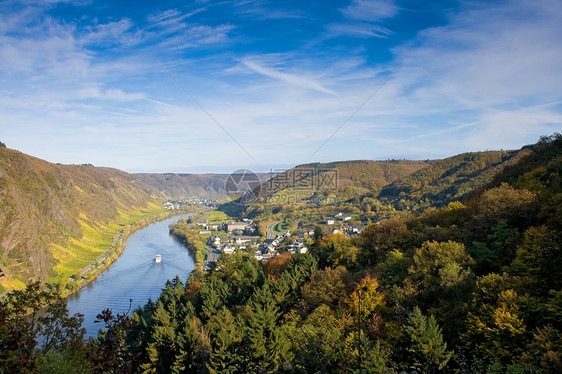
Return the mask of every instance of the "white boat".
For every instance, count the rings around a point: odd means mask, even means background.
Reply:
[[[155,257],[155,263],[161,263],[161,261],[162,259],[160,254],[157,254]]]

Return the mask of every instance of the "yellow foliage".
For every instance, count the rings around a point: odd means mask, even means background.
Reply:
[[[370,276],[363,278],[349,298],[349,302],[348,303],[354,314],[362,314],[363,316],[367,316],[385,306],[384,293],[378,290],[379,284],[377,280]]]

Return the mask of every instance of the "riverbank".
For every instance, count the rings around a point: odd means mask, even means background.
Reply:
[[[69,254],[66,261],[60,261],[55,268],[57,275],[46,282],[47,287],[55,291],[62,296],[65,297],[77,291],[94,280],[114,263],[119,257],[126,247],[126,243],[129,236],[140,229],[144,228],[153,223],[161,221],[173,216],[190,213],[194,209],[176,210],[166,210],[158,203],[150,203],[147,207],[128,212],[119,212],[119,217],[114,223],[103,226],[98,226],[95,231],[91,226],[86,226],[83,237],[80,241],[74,240],[70,243],[73,248],[67,248],[65,254]],[[58,247],[59,253],[63,251]],[[75,255],[82,255],[82,258]],[[70,256],[74,254],[74,259]]]
[[[190,226],[191,225],[184,220],[180,220],[175,225],[171,225],[170,229],[170,233],[184,244],[187,248],[193,252],[195,260],[195,271],[200,272],[204,269],[203,268],[207,254],[207,249],[205,245],[206,241],[198,232],[191,230]]]
[[[168,281],[172,281],[177,275],[184,282],[194,268],[194,254],[186,248],[184,244],[169,234],[169,226],[183,217],[176,211],[174,215],[164,220],[150,224],[130,234],[126,242],[126,248],[112,265],[93,280],[82,287],[67,298],[69,314],[79,313],[84,314],[84,321],[83,325],[87,330],[87,337],[95,337],[102,324],[94,322],[98,313],[105,309],[111,309],[114,314],[132,312],[136,307],[145,305],[149,299],[156,300]],[[161,254],[162,263],[155,263],[156,254]],[[187,219],[187,214],[182,215]]]

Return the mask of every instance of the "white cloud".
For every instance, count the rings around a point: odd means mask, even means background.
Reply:
[[[547,2],[516,2],[486,10],[469,10],[453,17],[449,25],[423,31],[413,44],[397,48],[397,53],[404,58],[411,58],[411,65],[418,69],[419,74],[410,84],[419,87],[419,97],[429,95],[429,99],[438,103],[442,101],[466,108],[479,108],[493,105],[514,104],[540,96],[542,100],[549,98],[553,100],[559,96],[559,88],[562,84],[562,30],[559,26],[562,22],[562,12],[552,12]]]
[[[252,160],[235,144],[148,56],[158,46],[167,46],[156,53],[159,60],[236,139],[261,165],[302,164],[389,76],[393,77],[314,158],[318,160],[401,157],[433,158],[476,149],[517,147],[562,128],[560,88],[562,84],[562,59],[561,10],[550,1],[535,2],[517,1],[487,6],[486,10],[463,8],[451,15],[444,26],[425,30],[393,51],[396,59],[386,64],[374,64],[369,40],[360,40],[362,46],[352,50],[344,45],[322,49],[319,45],[275,54],[246,52],[230,48],[206,54],[183,49],[212,45],[226,46],[235,24],[209,25],[187,23],[188,14],[172,9],[140,19],[151,24],[141,30],[132,19],[124,18],[80,27],[30,10],[0,18],[0,119],[3,141],[21,150],[57,162],[87,162],[138,171],[159,169],[171,164],[170,153],[177,168],[169,171],[189,171],[204,164],[216,169],[232,166],[252,166]],[[330,20],[326,28],[328,34],[367,38],[399,36],[376,24],[395,16],[399,10],[392,2],[355,1],[341,12],[347,19],[338,25]],[[111,45],[137,45],[133,53]],[[391,72],[405,60],[409,60],[394,77]],[[111,47],[107,54],[94,46]],[[15,28],[22,31],[16,34],[6,31]]]
[[[136,101],[145,99],[145,95],[141,93],[126,93],[119,89],[110,89],[102,90],[97,87],[89,87],[79,90],[77,93],[77,98],[82,99],[95,99],[123,101]]]
[[[375,25],[367,24],[361,24],[355,23],[353,24],[332,24],[327,26],[327,31],[329,37],[344,35],[363,38],[368,38],[372,37],[383,38],[388,37],[391,33],[391,31],[384,27]]]
[[[86,33],[80,37],[80,42],[86,45],[91,45],[130,46],[138,44],[144,41],[146,37],[142,30],[135,30],[135,26],[131,20],[126,18],[118,21],[105,23],[106,24],[98,24],[94,26],[90,26],[85,28]]]
[[[150,23],[149,28],[157,27],[161,27],[166,28],[168,32],[183,28],[182,22],[183,20],[203,11],[204,11],[208,8],[204,7],[203,8],[199,8],[187,13],[183,13],[175,9],[171,9],[147,16],[147,21]]]
[[[553,110],[550,107],[538,106],[518,109],[509,111],[505,110],[491,110],[483,114],[478,125],[468,133],[466,141],[467,145],[475,149],[496,149],[499,147],[510,149],[521,147],[521,140],[536,137],[537,133],[543,135],[549,135],[562,129],[562,114]]]
[[[289,84],[290,85],[320,92],[336,96],[338,94],[332,90],[328,89],[318,82],[298,75],[282,72],[259,63],[248,58],[241,60],[242,64],[251,70],[265,76],[279,80]]]
[[[356,20],[367,21],[379,21],[383,19],[394,17],[398,13],[399,9],[396,5],[394,0],[353,0],[349,6],[341,10],[342,14],[348,18]]]

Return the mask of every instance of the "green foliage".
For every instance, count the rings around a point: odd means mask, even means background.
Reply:
[[[444,341],[439,327],[433,315],[427,316],[423,315],[420,309],[417,306],[409,315],[406,325],[404,327],[405,333],[409,341],[409,346],[407,350],[412,353],[414,361],[410,364],[415,367],[417,364],[421,364],[425,370],[430,370],[436,367],[441,371],[452,357],[453,352],[447,350],[447,345]]]
[[[472,274],[469,266],[474,265],[474,260],[466,253],[464,244],[450,241],[442,243],[427,241],[421,247],[414,250],[413,257],[413,263],[409,270],[410,277],[415,281],[419,281],[424,291],[430,298],[441,297],[443,292],[452,292],[458,296],[462,288],[468,286],[472,279]]]
[[[385,261],[377,265],[377,269],[381,272],[382,279],[385,285],[392,286],[402,284],[408,275],[408,269],[410,268],[412,260],[404,255],[403,253],[396,249],[394,249],[387,254]]]
[[[9,293],[0,302],[0,372],[7,372],[32,373],[40,370],[44,372],[53,372],[53,364],[61,365],[61,372],[66,369],[70,372],[70,364],[74,365],[75,370],[82,367],[83,372],[89,372],[90,365],[86,357],[85,344],[83,338],[86,330],[81,327],[83,319],[82,315],[69,316],[65,299],[59,299],[54,295],[46,291],[41,290],[38,282],[30,282],[24,290],[16,290]],[[39,336],[43,337],[43,345],[39,351],[37,347]],[[47,303],[52,303],[45,308]]]
[[[309,282],[302,287],[302,297],[308,308],[315,309],[322,305],[327,305],[333,309],[337,309],[339,305],[343,300],[347,294],[346,289],[349,288],[350,280],[350,274],[344,266],[339,266],[333,269],[329,268],[313,273]]]

